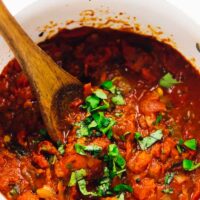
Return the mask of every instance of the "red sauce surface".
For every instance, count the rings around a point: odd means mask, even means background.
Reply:
[[[113,119],[116,123],[112,127],[112,139],[108,138],[105,134],[93,135],[89,137],[77,137],[77,128],[76,123],[81,121],[88,117],[88,113],[80,105],[84,104],[85,99],[75,99],[71,104],[70,112],[66,112],[66,122],[72,126],[68,131],[67,143],[63,149],[51,141],[46,132],[45,128],[36,99],[27,79],[16,60],[11,60],[0,75],[0,190],[8,199],[27,200],[49,199],[70,200],[90,199],[113,200],[120,199],[120,194],[116,192],[102,196],[83,195],[77,184],[70,187],[68,185],[72,172],[82,169],[86,170],[87,174],[84,178],[88,191],[95,191],[99,181],[103,176],[103,170],[106,166],[105,157],[108,153],[108,149],[111,144],[116,144],[120,154],[126,162],[124,173],[111,179],[111,190],[118,184],[126,184],[132,188],[133,192],[123,191],[124,199],[149,200],[161,199],[166,200],[200,200],[200,168],[190,171],[183,169],[182,163],[184,159],[191,160],[195,163],[200,163],[199,147],[200,143],[200,113],[199,109],[200,101],[200,76],[196,71],[179,53],[169,46],[159,42],[152,38],[123,32],[106,29],[101,30],[90,28],[82,28],[72,30],[62,30],[56,36],[38,45],[43,49],[62,67],[85,83],[84,90],[85,98],[98,88],[101,83],[107,80],[111,80],[121,93],[125,102],[125,105],[112,105],[111,100],[112,95],[109,91],[103,90],[108,96],[111,107],[103,111],[105,116]],[[139,132],[143,139],[157,130],[162,130],[163,137],[145,150],[141,149],[135,137],[135,133]],[[94,156],[89,153],[81,155],[76,152],[74,146],[78,143],[84,145],[96,145],[102,148],[101,156]],[[168,71],[180,83],[168,88],[164,88],[159,85],[159,81]],[[195,139],[197,143],[197,150],[192,150],[183,145],[180,153],[177,148],[180,139],[186,140]],[[165,183],[166,175],[173,173],[173,177],[169,184]],[[160,122],[154,123],[159,115],[163,116]]]

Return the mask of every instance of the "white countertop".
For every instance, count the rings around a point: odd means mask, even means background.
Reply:
[[[166,0],[170,2],[176,6],[190,16],[196,23],[200,25],[200,1],[198,0]],[[13,14],[15,14],[22,9],[36,0],[3,0],[4,2],[12,13]],[[165,1],[164,0],[160,0],[163,1]],[[39,0],[41,1],[43,0]]]

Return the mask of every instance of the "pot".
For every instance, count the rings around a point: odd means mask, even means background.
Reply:
[[[88,26],[121,28],[147,35],[153,35],[159,40],[170,44],[179,51],[198,68],[200,65],[200,58],[198,49],[200,40],[200,28],[186,15],[166,1],[154,0],[125,0],[121,1],[117,0],[102,1],[96,0],[88,0],[83,2],[82,0],[61,0],[57,1],[53,0],[45,0],[41,1],[37,1],[20,12],[16,16],[17,19],[26,31],[35,42],[39,42],[56,33],[60,27],[73,28],[85,25]],[[13,55],[1,37],[0,40],[0,71],[4,67],[13,56]]]
[[[109,27],[117,29],[122,29],[156,37],[160,41],[166,42],[171,45],[184,55],[196,68],[200,70],[200,45],[197,43],[200,42],[200,28],[189,17],[166,1],[154,0],[111,0],[107,1],[101,0],[61,0],[57,1],[53,0],[45,0],[39,1],[39,0],[26,8],[16,15],[17,19],[32,39],[36,42],[40,42],[56,33],[61,27],[68,28],[73,28],[82,26]],[[6,64],[13,58],[13,55],[4,41],[0,37],[0,72]],[[0,200],[3,200],[4,198],[0,196]]]

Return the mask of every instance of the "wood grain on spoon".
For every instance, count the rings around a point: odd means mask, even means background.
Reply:
[[[59,128],[59,113],[62,112],[67,101],[79,94],[82,85],[80,81],[65,71],[61,68],[42,50],[35,44],[23,30],[6,8],[1,0],[0,1],[0,32],[13,52],[16,58],[20,64],[23,70],[27,75],[32,86],[36,94],[40,107],[43,118],[49,134],[51,138],[55,141],[64,141],[65,138]]]

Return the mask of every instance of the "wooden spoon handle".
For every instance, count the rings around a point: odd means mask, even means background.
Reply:
[[[81,83],[78,80],[57,66],[52,59],[33,42],[20,26],[4,5],[2,0],[0,0],[0,32],[9,45],[12,51],[14,52],[15,56],[25,72],[27,73],[34,88],[41,88],[45,87],[45,90],[47,93],[52,92],[56,89],[60,88],[60,84],[75,82],[79,84]],[[64,72],[64,77],[62,76]],[[59,84],[54,84],[57,82]],[[49,95],[47,94],[45,98]],[[54,80],[57,79],[58,81]],[[67,74],[67,79],[66,77]]]
[[[1,0],[0,1],[0,32],[9,45],[14,54],[24,71],[26,73],[39,101],[40,107],[42,114],[50,135],[52,139],[56,140],[61,139],[61,133],[59,137],[58,135],[57,126],[55,122],[55,115],[52,111],[54,96],[62,89],[66,86],[76,85],[77,87],[81,86],[80,81],[59,67],[57,65],[50,57],[35,44],[23,30],[6,8]]]

